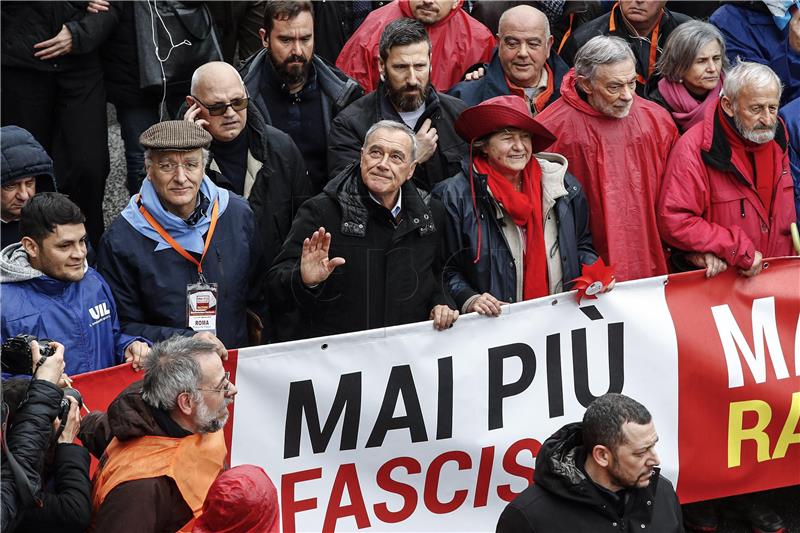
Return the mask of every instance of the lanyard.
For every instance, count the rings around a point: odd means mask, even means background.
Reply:
[[[190,262],[194,263],[197,267],[201,282],[203,281],[202,262],[209,248],[210,244],[216,225],[218,217],[219,205],[218,199],[215,199],[212,211],[210,226],[206,238],[203,253],[199,262],[190,254],[176,241],[164,229],[152,216],[145,208],[141,199],[141,195],[138,196],[137,201],[139,206],[139,210],[144,217],[154,230],[166,241],[170,244],[172,248]]]
[[[652,75],[655,70],[657,50],[658,50],[658,43],[660,32],[660,24],[665,12],[663,9],[656,24],[650,36],[650,48],[647,68],[648,74],[648,78]],[[616,31],[616,24],[614,18],[615,11],[619,6],[619,2],[616,2],[612,7],[609,22],[609,31],[612,32]],[[641,74],[637,74],[637,81],[644,85],[647,81]]]

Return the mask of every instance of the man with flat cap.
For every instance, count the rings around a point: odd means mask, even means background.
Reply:
[[[190,336],[201,333],[205,336],[215,335],[226,347],[237,348],[249,345],[247,328],[248,306],[254,306],[260,293],[257,281],[264,267],[252,212],[244,198],[216,186],[204,173],[212,136],[196,123],[181,120],[157,123],[141,134],[140,141],[145,150],[145,167],[147,175],[140,189],[104,235],[98,251],[98,268],[110,286],[117,302],[119,317],[124,332],[158,341],[177,335]]]

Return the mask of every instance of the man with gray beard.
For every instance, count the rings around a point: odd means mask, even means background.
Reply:
[[[431,86],[431,43],[424,25],[415,19],[402,18],[389,23],[382,33],[379,45],[381,82],[375,91],[364,96],[346,108],[332,122],[328,146],[328,178],[334,178],[346,167],[359,159],[363,140],[368,129],[381,120],[391,120],[405,124],[415,132],[418,145],[417,164],[413,178],[416,186],[428,191],[437,183],[459,172],[461,161],[467,150],[466,143],[455,133],[454,122],[466,106],[461,100],[438,92]]]
[[[685,254],[674,253],[671,260],[680,269],[703,268],[709,278],[732,266],[743,276],[755,276],[761,271],[764,258],[793,255],[789,227],[795,216],[785,125],[777,116],[782,87],[778,76],[767,66],[750,62],[739,62],[726,76],[720,100],[716,107],[707,110],[703,121],[688,130],[679,140],[670,154],[657,209],[659,227],[663,240]]]
[[[178,531],[199,515],[208,489],[222,470],[226,452],[222,429],[228,420],[228,407],[238,391],[222,366],[220,347],[201,333],[193,337],[176,336],[154,345],[144,360],[145,378],[129,386],[110,405],[107,413],[92,413],[82,420],[79,438],[101,462],[93,482],[94,531]]]

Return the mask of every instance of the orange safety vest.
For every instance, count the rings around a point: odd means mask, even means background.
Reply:
[[[202,507],[208,491],[215,479],[222,471],[227,450],[222,430],[208,434],[194,434],[181,438],[146,436],[122,442],[115,437],[106,449],[103,459],[93,481],[93,511],[97,513],[107,495],[117,486],[128,481],[166,476],[174,480],[184,500],[192,510],[194,517],[182,530],[191,525],[202,512]]]

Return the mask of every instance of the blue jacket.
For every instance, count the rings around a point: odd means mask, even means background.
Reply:
[[[738,55],[743,60],[760,63],[768,66],[774,70],[785,86],[782,98],[782,102],[788,102],[800,96],[800,54],[792,49],[788,43],[788,25],[785,30],[780,30],[776,25],[771,14],[761,2],[754,3],[726,4],[716,10],[709,20],[713,24],[718,27],[725,39],[728,59],[733,62]]]
[[[186,326],[186,297],[187,285],[198,281],[197,267],[170,248],[154,251],[157,243],[141,234],[123,216],[118,216],[104,234],[98,250],[98,270],[108,282],[116,299],[123,331],[129,334],[143,336],[157,342],[177,335],[190,336],[195,333]],[[252,212],[245,199],[231,193],[227,208],[220,217],[203,265],[203,272],[208,282],[216,282],[218,286],[217,336],[229,349],[248,346],[247,321],[248,301],[260,295],[259,277],[267,270],[262,264],[261,248]]]
[[[507,95],[511,94],[499,59],[497,47],[482,79],[471,81],[462,81],[451,89],[448,94],[460,99],[468,106],[473,106],[496,96]],[[556,53],[554,48],[547,61],[553,79],[551,80],[553,91],[542,109],[560,97],[560,88],[563,77],[568,71],[569,67]]]
[[[0,335],[3,340],[21,333],[28,333],[40,338],[48,338],[62,343],[65,348],[65,372],[69,375],[84,373],[109,367],[124,362],[124,350],[133,341],[142,339],[122,333],[112,292],[99,273],[89,267],[83,279],[77,282],[64,282],[43,275],[26,281],[2,284],[2,315],[0,319]]]
[[[446,285],[458,308],[462,309],[465,302],[473,295],[488,292],[501,301],[516,302],[516,272],[513,256],[505,238],[488,191],[486,175],[473,172],[474,186],[481,233],[480,262],[472,263],[477,253],[477,231],[476,214],[473,209],[469,178],[468,161],[466,157],[461,173],[440,183],[433,189],[432,194],[443,202],[447,215],[445,238],[447,263],[443,275]],[[573,279],[581,275],[581,264],[592,264],[599,258],[593,247],[589,227],[589,210],[587,201],[582,189],[576,178],[567,172],[563,179],[567,195],[557,199],[554,207],[558,228],[558,245],[561,257],[562,277],[564,290],[569,290]]]
[[[789,140],[789,152],[791,169],[794,187],[794,195],[796,214],[799,225],[800,223],[800,96],[784,106],[780,110],[780,114],[785,122]]]

